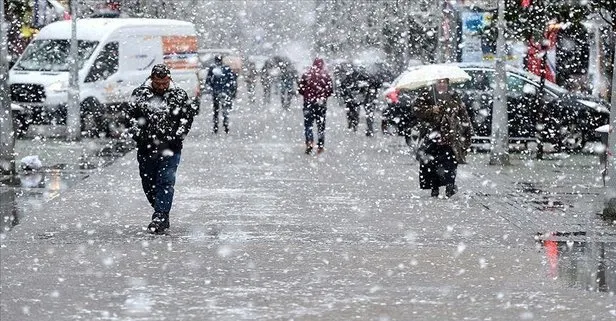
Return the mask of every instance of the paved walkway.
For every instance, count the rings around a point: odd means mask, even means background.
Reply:
[[[205,107],[185,145],[180,166],[169,235],[155,236],[144,233],[151,211],[140,188],[134,151],[45,204],[44,208],[24,214],[19,224],[1,238],[0,313],[2,320],[344,320],[537,320],[616,320],[614,251],[609,246],[602,249],[603,279],[613,293],[586,291],[570,268],[561,264],[552,247],[542,248],[535,235],[551,233],[558,239],[613,242],[614,227],[596,217],[602,200],[596,159],[589,155],[538,162],[517,160],[508,168],[488,167],[486,155],[471,156],[469,165],[461,166],[459,176],[460,193],[451,199],[434,199],[418,188],[417,165],[397,137],[367,138],[360,133],[349,133],[344,127],[344,112],[333,104],[328,112],[328,137],[324,156],[304,156],[300,105],[285,113],[276,105],[266,108],[239,103],[232,114],[231,134],[212,136],[209,108]]]

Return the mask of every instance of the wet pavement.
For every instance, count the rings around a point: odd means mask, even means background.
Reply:
[[[209,107],[198,117],[183,150],[178,176],[170,229],[167,235],[155,236],[144,232],[151,211],[141,191],[134,151],[95,171],[21,217],[18,224],[1,236],[0,314],[3,320],[47,320],[70,319],[105,320],[609,320],[616,319],[614,284],[616,227],[599,216],[603,189],[596,157],[556,155],[539,162],[517,155],[511,168],[488,167],[488,154],[470,155],[468,165],[459,166],[459,193],[451,199],[431,198],[428,191],[418,190],[417,164],[400,137],[366,137],[361,133],[349,133],[344,127],[344,111],[333,104],[329,111],[326,153],[320,156],[304,156],[301,111],[298,103],[287,113],[274,104],[268,107],[239,104],[233,109],[230,135],[212,135]]]
[[[542,242],[549,268],[548,275],[554,278],[560,278],[570,286],[589,291],[595,291],[611,293],[616,292],[616,242],[577,242],[572,240],[564,241],[558,241],[546,240]]]
[[[34,134],[16,141],[15,150],[18,174],[14,176],[0,176],[0,231],[6,231],[19,223],[20,219],[34,211],[41,210],[47,202],[57,197],[64,191],[108,165],[134,148],[133,143],[116,139],[100,138],[84,138],[78,142],[67,142],[61,137],[53,135],[53,130],[47,129],[43,126],[39,126]],[[42,168],[33,169],[24,169],[25,163],[20,162],[23,158],[36,155],[41,162]]]

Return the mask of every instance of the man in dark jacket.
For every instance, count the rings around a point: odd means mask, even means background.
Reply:
[[[223,64],[222,56],[216,55],[214,64],[210,68],[206,77],[206,84],[211,90],[213,101],[213,132],[218,133],[218,117],[220,108],[222,107],[223,124],[225,133],[229,133],[229,113],[232,108],[232,100],[235,98],[237,89],[237,76],[228,65]]]
[[[169,227],[169,214],[173,201],[176,172],[180,159],[183,142],[191,127],[194,116],[197,111],[196,106],[190,103],[187,93],[179,87],[170,88],[171,77],[169,68],[163,64],[158,64],[153,67],[148,83],[137,88],[133,91],[129,111],[129,117],[133,126],[128,132],[137,143],[137,156],[142,186],[146,196],[154,211],[148,230],[153,233],[160,233]]]
[[[313,123],[316,122],[317,126],[318,145],[317,154],[321,154],[324,150],[325,136],[325,120],[327,108],[327,98],[333,94],[333,87],[332,80],[325,68],[324,61],[317,57],[308,71],[303,74],[298,85],[298,91],[304,98],[304,104],[303,108],[306,146],[305,154],[311,154],[313,149]]]

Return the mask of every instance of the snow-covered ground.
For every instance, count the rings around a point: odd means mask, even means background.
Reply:
[[[102,320],[373,320],[548,319],[552,320],[607,319],[616,318],[614,228],[595,216],[600,207],[602,186],[596,156],[556,156],[539,162],[517,155],[509,168],[489,167],[486,154],[471,155],[469,164],[460,166],[458,181],[460,192],[451,199],[433,198],[418,188],[418,165],[400,137],[365,137],[363,120],[357,133],[347,131],[343,111],[332,99],[327,116],[326,152],[320,156],[304,154],[303,121],[298,99],[289,111],[282,110],[275,96],[269,107],[238,101],[231,115],[231,133],[212,135],[211,108],[207,99],[185,144],[179,169],[169,234],[157,237],[144,232],[152,213],[141,190],[134,151],[68,189],[42,207],[23,214],[18,225],[1,237],[0,312],[3,320],[97,319]],[[584,261],[566,259],[567,249],[581,249],[588,255]],[[598,278],[604,281],[603,293],[583,290]]]

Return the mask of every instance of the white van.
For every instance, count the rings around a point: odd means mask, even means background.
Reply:
[[[122,114],[123,103],[128,101],[133,89],[142,84],[150,74],[152,67],[158,63],[163,63],[170,67],[173,83],[186,91],[191,98],[199,97],[199,82],[197,74],[199,65],[197,35],[193,24],[185,21],[161,19],[111,18],[99,19],[81,19],[77,21],[77,35],[79,51],[79,92],[83,124],[93,123],[99,129],[105,129],[110,118],[117,121]],[[9,80],[12,102],[24,108],[18,114],[21,130],[25,130],[31,121],[63,123],[66,117],[70,63],[70,55],[71,21],[59,21],[44,27],[29,45],[10,71]]]

